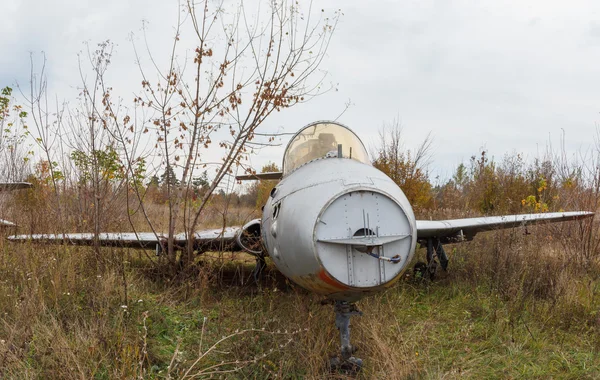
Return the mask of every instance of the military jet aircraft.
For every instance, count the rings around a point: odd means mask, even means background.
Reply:
[[[341,355],[331,360],[333,367],[354,366],[360,368],[362,361],[353,356],[354,348],[350,344],[349,317],[360,313],[354,303],[362,298],[387,289],[397,281],[413,257],[417,243],[427,247],[426,273],[434,274],[437,260],[443,269],[447,269],[448,259],[442,244],[470,240],[479,232],[549,222],[558,222],[593,217],[593,212],[568,212],[501,216],[437,221],[416,220],[409,202],[400,187],[386,175],[372,166],[365,148],[358,136],[347,127],[336,122],[322,121],[304,126],[288,143],[283,159],[282,172],[239,176],[239,180],[254,179],[280,179],[263,208],[262,218],[254,220],[241,227],[197,232],[193,237],[182,233],[175,237],[176,244],[183,249],[189,239],[193,239],[196,249],[201,252],[213,249],[225,241],[228,249],[245,251],[257,257],[257,274],[263,266],[267,255],[284,275],[303,288],[326,297],[335,302],[336,324],[341,336]],[[167,237],[148,233],[103,233],[98,237],[101,245],[122,246],[161,250]],[[64,235],[23,235],[8,237],[13,241],[38,241],[89,245],[93,244],[93,234],[68,234]]]
[[[5,191],[9,191],[21,189],[31,188],[32,184],[31,183],[23,182],[18,182],[4,183],[0,182],[0,192]],[[15,226],[17,225],[12,222],[6,220],[0,219],[0,229],[10,227],[17,227]]]

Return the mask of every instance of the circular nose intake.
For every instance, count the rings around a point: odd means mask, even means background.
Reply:
[[[387,195],[373,191],[360,190],[346,193],[335,199],[324,208],[315,226],[315,235],[317,255],[323,267],[331,277],[345,285],[357,288],[368,288],[381,286],[391,282],[399,276],[410,260],[414,249],[415,222],[412,218],[412,211],[406,212],[400,204]]]

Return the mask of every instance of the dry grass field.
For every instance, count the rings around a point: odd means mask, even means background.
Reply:
[[[338,353],[339,338],[331,305],[321,305],[322,299],[288,282],[271,263],[263,280],[258,285],[252,280],[253,258],[243,253],[211,252],[196,256],[193,262],[174,274],[154,252],[129,249],[56,246],[11,243],[0,238],[0,378],[112,379],[225,378],[253,379],[274,378],[346,378],[343,374],[328,372],[328,356]],[[440,272],[434,281],[414,277],[411,266],[393,289],[357,303],[365,315],[352,318],[352,340],[366,365],[356,377],[367,379],[541,378],[600,379],[600,238],[598,222],[590,220],[482,233],[470,242],[445,246],[450,259],[449,272]],[[433,188],[423,175],[401,178],[403,187],[411,190],[420,202],[415,209],[420,218],[440,219],[478,215],[571,210],[597,211],[600,196],[598,175],[584,183],[582,177],[559,176],[558,165],[526,166],[510,158],[497,165],[483,156],[472,159],[470,172],[458,172],[446,185]],[[20,233],[91,231],[94,214],[89,191],[82,187],[61,192],[60,208],[48,184],[36,183],[36,189],[2,194],[0,218],[17,221]],[[148,227],[137,205],[123,194],[106,193],[99,223],[103,231],[144,231]],[[222,194],[212,197],[200,220],[202,228],[239,225],[260,215],[259,209],[237,197],[226,198]],[[147,198],[146,213],[158,229],[165,229],[168,210],[163,197]],[[424,259],[424,249],[418,248],[415,261]]]
[[[196,263],[173,278],[164,275],[142,252],[123,249],[103,249],[99,259],[91,248],[13,244],[0,240],[0,373],[2,378],[96,378],[345,378],[327,371],[327,357],[337,351],[339,342],[331,306],[321,306],[321,299],[287,282],[272,266],[258,286],[251,281],[252,257],[238,253],[213,253],[198,257]],[[410,269],[392,290],[358,303],[365,316],[352,318],[352,338],[366,364],[358,378],[420,379],[457,378],[598,378],[600,374],[600,263],[596,252],[597,226],[578,222],[530,228],[525,236],[522,229],[482,234],[473,241],[448,247],[451,268],[432,282],[413,278]],[[253,210],[238,209],[231,214],[244,215]],[[422,248],[416,254],[423,258]]]
[[[356,303],[364,315],[351,318],[352,342],[365,366],[354,375],[329,370],[330,357],[341,351],[332,305],[287,280],[269,260],[261,281],[253,280],[254,257],[240,252],[194,252],[200,245],[175,246],[175,233],[242,225],[259,216],[265,201],[280,197],[271,192],[276,179],[241,186],[236,176],[253,172],[291,137],[281,168],[271,162],[262,167],[262,173],[289,172],[320,159],[355,159],[382,171],[402,190],[418,219],[434,220],[533,213],[600,210],[600,128],[591,136],[582,136],[593,101],[586,98],[594,89],[577,88],[576,83],[594,83],[585,70],[595,59],[577,60],[577,48],[597,54],[592,45],[600,30],[598,22],[577,20],[575,33],[545,10],[524,18],[514,12],[489,12],[478,5],[474,27],[451,19],[462,12],[408,4],[400,22],[382,17],[380,8],[371,7],[374,27],[369,27],[369,13],[356,8],[280,0],[267,2],[185,1],[173,4],[173,14],[146,6],[141,14],[114,1],[119,18],[92,12],[109,10],[111,3],[85,13],[92,22],[65,22],[65,33],[36,25],[46,14],[14,6],[15,24],[26,28],[13,39],[11,60],[30,42],[41,53],[5,69],[21,83],[0,88],[0,181],[29,181],[34,188],[0,193],[0,218],[16,222],[19,228],[0,230],[0,379],[600,379],[600,218],[482,233],[473,240],[444,246],[451,262],[432,279],[424,279],[411,268],[426,257],[421,246],[401,278],[390,289]],[[170,236],[156,251],[99,246],[100,232],[151,232]],[[94,247],[9,242],[10,234],[82,233],[94,233]],[[523,147],[535,157],[511,151],[496,161],[483,147],[443,179],[429,169],[434,162],[457,160],[478,140],[495,148]],[[390,115],[389,103],[406,101],[401,93],[416,101],[402,106],[427,109],[425,119],[411,117],[415,132],[404,138],[399,116],[373,135],[379,119]],[[303,179],[316,190],[318,176],[349,190],[378,183],[368,170],[341,177],[318,168]],[[365,137],[377,138],[369,152],[337,121],[314,123],[292,138],[297,124],[316,114],[355,123]],[[485,48],[460,40],[455,30],[472,32]],[[90,42],[98,36],[91,23],[118,39]],[[286,111],[314,100],[322,103],[320,108]],[[501,15],[497,26],[481,20],[484,13]],[[297,203],[290,202],[290,219],[304,212]],[[494,50],[511,39],[532,45],[509,44],[512,50]],[[441,34],[455,24],[447,50]],[[434,127],[420,145],[414,145],[414,137]],[[68,57],[73,38],[86,40]],[[147,8],[160,13],[152,23],[145,17]],[[372,233],[368,211],[362,234]],[[367,102],[355,108],[353,92]],[[42,49],[55,39],[60,50]],[[280,203],[273,204],[273,221],[280,212]],[[447,140],[433,144],[433,132]],[[340,42],[343,50],[329,50],[329,45]],[[119,19],[133,32],[117,29]],[[548,133],[547,147],[536,145]],[[551,144],[560,128],[560,144]],[[406,79],[417,80],[417,93]],[[461,55],[475,66],[460,64]],[[547,26],[551,39],[539,33]],[[421,86],[425,77],[433,90]],[[535,52],[534,60],[522,53]]]

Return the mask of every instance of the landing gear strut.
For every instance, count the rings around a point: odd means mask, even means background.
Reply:
[[[442,244],[438,238],[429,238],[426,245],[427,251],[426,257],[427,259],[427,264],[420,262],[416,263],[413,269],[415,274],[415,275],[420,274],[421,278],[429,277],[430,281],[434,279],[436,274],[439,260],[439,264],[446,272],[449,261]]]
[[[340,332],[341,346],[341,352],[339,356],[331,358],[330,363],[331,370],[335,372],[339,371],[346,372],[358,372],[362,367],[362,360],[353,356],[353,353],[356,352],[356,348],[350,344],[350,317],[356,315],[362,315],[355,305],[344,301],[335,301],[334,310],[336,314],[335,322],[336,326]]]
[[[252,273],[254,280],[257,284],[259,284],[261,279],[262,279],[264,270],[266,267],[266,262],[264,257],[262,256],[256,256],[256,265]]]

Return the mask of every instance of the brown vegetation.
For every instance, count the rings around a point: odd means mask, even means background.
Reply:
[[[253,260],[243,254],[217,253],[197,257],[191,267],[174,278],[159,275],[155,265],[141,252],[121,249],[101,249],[104,266],[89,265],[97,260],[93,248],[23,246],[0,242],[0,251],[0,368],[3,378],[34,378],[163,378],[224,376],[242,378],[306,377],[310,378],[337,377],[326,372],[326,357],[337,350],[338,339],[330,308],[319,305],[319,298],[293,286],[271,268],[260,289],[249,282]],[[600,285],[599,236],[595,222],[575,222],[527,229],[481,234],[474,241],[446,247],[451,260],[449,272],[432,283],[415,280],[410,270],[394,289],[358,303],[366,316],[353,319],[353,338],[367,364],[361,378],[552,377],[595,378],[599,373]],[[595,210],[598,197],[595,173],[582,166],[561,173],[566,163],[557,159],[527,163],[516,155],[497,164],[484,154],[456,170],[456,175],[443,186],[430,186],[433,203],[419,212],[440,217],[568,209]],[[7,195],[8,214],[28,232],[55,231],[52,194],[38,169],[35,189]],[[203,217],[203,226],[240,223],[259,211],[254,207],[231,204],[240,197],[216,194]],[[77,187],[60,193],[69,229],[89,229],[88,193]],[[118,230],[127,226],[130,219],[141,226],[144,221],[135,214],[125,215],[116,208],[108,218],[107,228]],[[159,220],[168,210],[160,196],[146,208]],[[119,203],[128,197],[121,193]]]
[[[0,378],[190,378],[220,377],[257,378],[340,378],[326,369],[327,355],[337,351],[338,338],[330,308],[320,305],[320,298],[294,286],[271,267],[259,287],[250,281],[253,259],[243,254],[226,252],[208,253],[198,257],[167,250],[168,255],[157,258],[149,252],[115,248],[20,245],[0,239]],[[60,106],[51,121],[44,79],[32,80],[29,107],[33,117],[35,140],[42,155],[31,169],[34,189],[1,195],[2,217],[16,221],[23,233],[153,230],[166,233],[241,224],[257,216],[272,182],[257,183],[248,194],[236,194],[221,185],[237,165],[244,170],[242,157],[250,153],[255,130],[269,114],[303,101],[302,93],[314,94],[301,80],[313,72],[327,48],[329,35],[309,30],[302,45],[285,55],[295,63],[310,45],[319,49],[305,70],[291,70],[289,65],[270,65],[272,42],[250,80],[233,80],[232,62],[217,60],[219,49],[208,47],[209,33],[198,25],[211,24],[215,14],[187,5],[199,45],[192,64],[198,75],[210,61],[218,68],[204,84],[196,75],[189,88],[174,63],[167,68],[159,85],[144,79],[142,95],[136,97],[136,106],[153,115],[136,121],[121,109],[103,75],[110,62],[110,43],[90,53],[94,82],[85,85],[77,110],[64,120],[65,108]],[[597,378],[600,373],[600,290],[600,237],[595,221],[585,221],[479,235],[474,241],[447,247],[451,270],[432,283],[413,278],[410,270],[393,289],[358,303],[366,316],[353,319],[353,337],[366,364],[360,378],[529,378],[550,377]],[[597,209],[600,196],[600,167],[597,153],[585,161],[568,161],[563,153],[529,161],[514,153],[498,162],[481,151],[444,183],[432,184],[427,173],[429,138],[413,153],[403,149],[398,128],[381,134],[381,147],[374,152],[374,163],[401,186],[420,218],[444,218],[511,213]],[[1,109],[3,165],[0,174],[12,180],[26,172],[31,158],[22,148],[23,133],[11,129],[24,119],[19,108],[10,108],[10,93]],[[220,127],[229,135],[219,146],[226,156],[212,176],[197,175],[210,164],[200,160],[199,148],[207,148]],[[163,154],[159,173],[148,174],[149,157],[139,148],[140,136],[151,132]],[[281,9],[269,19],[281,38],[287,21],[301,16]],[[245,99],[239,92],[246,87],[252,90]],[[74,140],[56,139],[63,131]],[[247,117],[237,113],[249,103]],[[173,270],[175,261],[186,264]],[[262,171],[276,171],[274,164]]]

